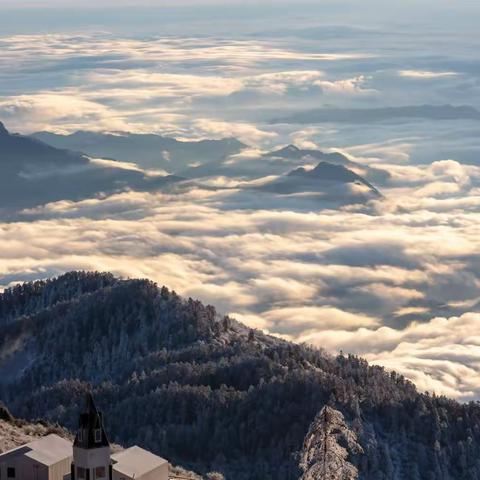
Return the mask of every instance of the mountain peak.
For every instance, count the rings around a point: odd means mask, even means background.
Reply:
[[[287,158],[296,158],[300,156],[301,156],[302,152],[298,147],[292,144],[289,144],[289,145],[274,151],[267,154],[267,156],[273,156]]]
[[[334,164],[325,161],[321,161],[312,169],[307,169],[303,167],[300,167],[287,174],[287,177],[302,177],[309,180],[322,181],[327,181],[341,183],[360,183],[366,186],[377,195],[381,193],[372,185],[362,177],[353,171],[342,165]]]
[[[360,177],[352,171],[341,165],[337,165],[323,161],[318,163],[316,167],[310,170],[308,170],[303,167],[298,168],[287,174],[290,176],[300,176],[317,177],[326,180],[331,180],[347,182],[355,181]]]
[[[276,152],[278,154],[296,154],[301,151],[300,150],[298,147],[292,144],[290,144],[285,147],[281,149]]]
[[[5,136],[10,134],[2,122],[0,120],[0,136]]]

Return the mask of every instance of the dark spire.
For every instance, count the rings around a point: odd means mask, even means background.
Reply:
[[[95,415],[99,413],[94,401],[93,396],[90,392],[86,396],[86,406],[85,413],[88,413],[92,415]]]
[[[86,404],[84,412],[80,414],[78,430],[75,439],[74,446],[86,449],[91,449],[104,447],[108,447],[109,443],[103,422],[103,414],[96,407],[92,394],[88,393],[86,397]]]

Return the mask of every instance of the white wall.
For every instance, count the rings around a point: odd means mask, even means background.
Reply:
[[[28,457],[21,457],[18,462],[21,463],[20,470],[20,478],[17,472],[17,480],[49,480],[49,471],[48,467]],[[60,478],[54,480],[61,480]]]
[[[50,466],[49,471],[48,480],[64,480],[65,475],[69,475],[71,471],[71,467],[72,457],[69,457],[65,459],[52,466]]]
[[[5,463],[3,463],[0,456],[0,476],[1,480],[7,480],[7,467],[14,467],[16,471],[16,480],[63,480],[65,475],[70,474],[71,457],[65,459],[52,466],[48,467],[24,455],[20,455],[20,456]]]
[[[73,452],[73,460],[76,468],[81,467],[90,470],[90,480],[95,480],[94,469],[98,467],[105,467],[106,471],[105,470],[106,475],[105,480],[108,480],[110,460],[110,447],[106,447],[91,449],[85,449],[74,447]]]
[[[11,467],[15,468],[16,475],[15,480],[49,480],[49,472],[47,467],[30,458],[21,455],[16,458],[12,459],[7,462],[3,463],[0,457],[0,472],[2,480],[7,480],[7,468]],[[62,480],[63,476],[53,480]]]

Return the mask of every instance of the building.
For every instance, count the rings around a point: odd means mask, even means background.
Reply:
[[[109,441],[104,426],[103,415],[96,407],[91,395],[87,395],[86,410],[80,415],[78,429],[73,443],[56,435],[52,434],[11,450],[0,455],[0,480],[169,480],[169,465],[167,461],[137,446],[112,454]]]
[[[6,452],[0,456],[0,480],[62,480],[69,471],[72,460],[72,443],[54,434],[52,434]]]
[[[80,414],[78,428],[73,445],[73,461],[71,464],[71,480],[112,480],[112,470],[113,466],[110,456],[110,446],[108,438],[104,428],[103,417],[102,413],[98,411],[94,403],[92,396],[88,394],[85,412]]]
[[[139,479],[146,480],[154,480],[168,478],[169,466],[167,461],[139,447],[135,446],[112,455],[113,469],[113,480],[135,480]]]

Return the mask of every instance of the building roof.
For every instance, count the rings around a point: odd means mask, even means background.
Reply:
[[[110,445],[103,423],[103,415],[97,408],[94,402],[92,395],[88,394],[86,398],[86,404],[84,412],[80,414],[79,421],[79,427],[74,442],[74,446],[86,449],[91,449],[111,446]],[[100,436],[97,442],[95,431],[100,431]]]
[[[134,446],[123,451],[116,453],[111,456],[113,463],[113,470],[114,470],[131,478],[140,477],[154,470],[168,462],[164,459],[149,452],[137,446]]]
[[[71,442],[60,437],[54,434],[51,434],[33,441],[21,447],[18,447],[0,455],[0,462],[9,461],[20,456],[24,456],[32,459],[43,465],[48,466],[54,465],[68,458],[72,457],[72,447]]]
[[[26,445],[21,445],[23,446],[18,446],[2,453],[0,455],[0,463],[6,463],[31,451]]]

